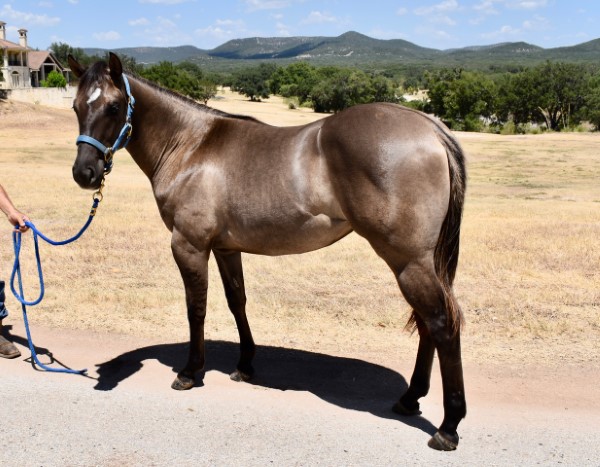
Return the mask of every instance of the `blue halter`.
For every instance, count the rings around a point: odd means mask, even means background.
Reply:
[[[125,148],[129,142],[132,132],[132,125],[131,121],[135,104],[135,100],[131,93],[129,82],[127,77],[124,73],[122,76],[123,79],[128,100],[127,105],[127,110],[126,121],[115,142],[111,147],[107,147],[95,138],[87,135],[81,135],[77,138],[76,143],[78,145],[84,143],[88,144],[96,148],[103,154],[105,163],[104,170],[105,174],[110,173],[113,165],[113,154],[120,149]]]

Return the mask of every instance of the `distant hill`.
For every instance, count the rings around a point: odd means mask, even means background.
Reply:
[[[559,61],[600,63],[600,39],[573,46],[547,49],[523,42],[505,43],[483,46],[473,46],[455,49],[441,50],[426,48],[402,39],[379,40],[351,31],[336,37],[307,36],[267,38],[257,37],[231,40],[211,50],[199,49],[193,46],[165,47],[142,47],[113,49],[114,52],[131,56],[139,63],[148,64],[169,61],[176,63],[187,60],[200,63],[206,69],[222,71],[259,61],[273,61],[284,64],[299,60],[306,60],[319,65],[355,66],[365,68],[425,66],[461,66],[467,68],[482,68],[492,66],[531,65],[548,60]],[[101,55],[108,51],[103,49],[84,49],[85,53]]]
[[[252,38],[232,40],[210,51],[209,55],[222,58],[237,59],[273,59],[290,58],[313,59],[353,57],[353,58],[362,57],[371,59],[375,56],[382,58],[419,58],[433,56],[441,53],[437,50],[424,48],[404,40],[384,40],[374,39],[356,32],[348,32],[337,37],[299,37],[277,38]]]
[[[197,56],[207,55],[207,51],[198,48],[190,45],[173,47],[140,47],[109,49],[115,53],[122,54],[135,58],[138,63],[149,64],[154,64],[163,61],[169,61],[175,63],[185,61]],[[89,55],[96,55],[101,56],[105,55],[108,49],[92,48],[87,48],[83,51]]]

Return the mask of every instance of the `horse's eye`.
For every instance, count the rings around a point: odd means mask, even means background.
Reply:
[[[117,103],[112,103],[108,105],[106,109],[106,113],[109,115],[117,115],[119,111],[119,104]]]

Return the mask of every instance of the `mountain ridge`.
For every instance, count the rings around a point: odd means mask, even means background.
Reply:
[[[488,45],[478,45],[442,50],[423,47],[403,39],[376,39],[354,31],[349,31],[338,36],[250,37],[230,40],[212,49],[206,50],[190,45],[171,47],[136,47],[118,48],[111,51],[133,57],[138,63],[153,64],[162,61],[180,62],[193,61],[219,68],[260,60],[286,62],[306,60],[319,64],[358,66],[420,65],[433,64],[444,66],[476,65],[483,66],[503,64],[525,64],[550,60],[559,60],[573,62],[600,62],[600,38],[572,46],[545,48],[524,42],[506,42]],[[84,48],[85,54],[103,55],[108,49]]]

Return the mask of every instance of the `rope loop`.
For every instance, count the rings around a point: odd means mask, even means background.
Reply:
[[[25,299],[21,272],[20,255],[22,240],[21,238],[22,234],[19,230],[13,230],[13,242],[15,258],[10,279],[10,285],[12,293],[21,304],[23,313],[25,327],[27,335],[28,343],[32,358],[39,367],[46,371],[76,374],[85,374],[87,370],[75,370],[68,368],[53,368],[41,363],[37,356],[32,340],[27,317],[27,306],[34,306],[40,303],[44,296],[45,290],[41,260],[39,250],[39,238],[52,245],[57,246],[65,245],[73,242],[80,238],[90,225],[96,213],[97,208],[102,199],[102,189],[104,186],[104,180],[103,178],[100,189],[95,193],[91,210],[88,218],[83,227],[73,236],[65,240],[57,241],[51,239],[45,235],[29,220],[24,223],[32,230],[39,284],[39,294],[37,298],[29,301]],[[17,279],[18,285],[18,292],[15,286],[15,279]]]

